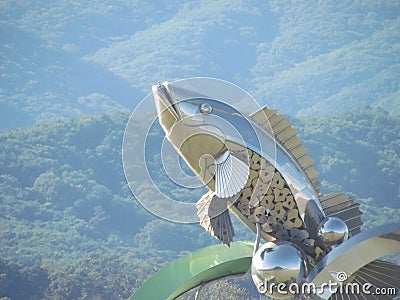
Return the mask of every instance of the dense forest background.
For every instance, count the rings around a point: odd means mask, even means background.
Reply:
[[[293,122],[316,164],[325,193],[341,191],[355,196],[363,212],[364,229],[400,220],[400,3],[396,1],[257,1],[163,1],[144,3],[137,1],[4,1],[0,4],[0,299],[125,299],[161,266],[188,252],[218,242],[206,234],[200,226],[175,224],[153,217],[134,199],[125,180],[121,158],[122,138],[130,112],[149,91],[154,82],[194,76],[211,76],[231,81],[251,92],[260,103],[283,112]],[[253,286],[246,280],[216,282],[205,290],[205,299],[258,299]],[[254,239],[247,229],[234,220],[237,231],[236,239]],[[181,299],[193,299],[193,291]]]

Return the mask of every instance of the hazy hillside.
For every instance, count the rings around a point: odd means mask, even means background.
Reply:
[[[317,114],[351,110],[368,106],[383,107],[392,112],[399,113],[400,51],[400,3],[395,1],[310,1],[271,1],[271,9],[278,14],[280,27],[279,34],[271,43],[262,45],[259,50],[257,65],[252,69],[254,78],[251,86],[258,98],[265,97],[267,103],[292,113],[308,114]]]
[[[400,112],[399,84],[400,80],[399,60],[400,6],[399,1],[268,1],[184,1],[160,1],[148,3],[132,1],[102,1],[70,2],[58,1],[1,1],[0,6],[1,58],[0,127],[24,126],[44,119],[75,116],[84,113],[100,112],[123,106],[130,109],[148,93],[154,82],[194,76],[210,76],[229,80],[251,91],[259,101],[291,114],[321,114],[363,108],[367,106],[382,107],[394,114]]]
[[[128,115],[116,113],[48,123],[25,129],[3,131],[0,135],[0,238],[2,242],[0,249],[0,297],[9,297],[13,299],[118,299],[128,297],[144,280],[161,266],[182,254],[218,242],[206,234],[199,225],[180,225],[157,219],[142,208],[131,195],[124,178],[121,162],[121,147],[123,131]],[[348,113],[326,118],[293,120],[321,173],[324,191],[344,191],[356,195],[363,211],[366,227],[398,221],[400,214],[398,189],[400,182],[399,147],[400,117],[388,117],[384,111],[368,110],[356,113]],[[254,239],[252,235],[234,219],[237,235],[235,239]],[[238,282],[240,286],[228,286],[240,297],[247,285],[247,293],[254,294],[253,286]],[[175,187],[176,191],[182,192],[180,187]]]
[[[251,92],[259,102],[289,115],[321,173],[322,192],[341,191],[355,195],[364,213],[365,228],[400,220],[400,2],[392,0],[317,1],[255,0],[156,1],[98,0],[82,1],[44,0],[0,1],[0,299],[125,299],[162,265],[185,253],[218,242],[206,234],[200,226],[174,224],[156,218],[143,209],[133,197],[126,183],[121,162],[122,137],[128,116],[138,102],[148,93],[155,82],[197,76],[216,77],[230,81]],[[222,282],[205,289],[205,298],[259,299],[252,284],[245,281]],[[155,163],[148,166],[165,190],[196,202],[200,194],[170,185]],[[253,235],[235,219],[236,239],[253,239]],[[154,134],[162,134],[157,126]],[[152,154],[159,150],[153,145]]]
[[[0,128],[24,126],[29,125],[41,120],[56,119],[62,117],[72,117],[84,113],[95,113],[109,111],[117,109],[121,110],[124,106],[133,108],[132,98],[137,92],[119,78],[106,70],[85,62],[75,55],[59,47],[50,47],[46,45],[44,40],[34,34],[28,29],[24,29],[14,24],[2,21],[0,25],[1,44],[0,51],[2,76],[0,80],[1,84],[0,93]]]

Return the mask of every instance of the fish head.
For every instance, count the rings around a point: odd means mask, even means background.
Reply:
[[[171,143],[191,169],[212,191],[215,187],[214,177],[215,167],[215,160],[227,154],[233,141],[238,145],[244,146],[245,142],[242,137],[242,131],[248,127],[248,120],[243,116],[234,108],[224,103],[182,88],[175,87],[166,82],[153,85],[152,89],[159,122],[166,135],[166,137]]]

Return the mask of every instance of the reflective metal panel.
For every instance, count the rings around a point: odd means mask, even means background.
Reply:
[[[284,293],[280,293],[277,289],[279,284],[284,284],[287,289],[291,283],[297,283],[299,284],[304,277],[306,272],[306,268],[303,253],[295,246],[288,242],[267,242],[258,249],[252,259],[252,278],[259,292],[263,293],[275,298],[287,298],[292,296],[286,289]]]

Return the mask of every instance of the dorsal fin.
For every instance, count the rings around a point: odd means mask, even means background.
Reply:
[[[321,184],[318,180],[319,173],[313,167],[314,160],[310,159],[307,154],[308,150],[301,145],[301,141],[297,136],[297,130],[292,127],[289,121],[285,120],[283,116],[278,114],[276,110],[271,110],[265,107],[250,115],[251,120],[268,132],[272,132],[275,138],[284,149],[301,168],[307,178],[311,183],[316,192],[319,193]]]

